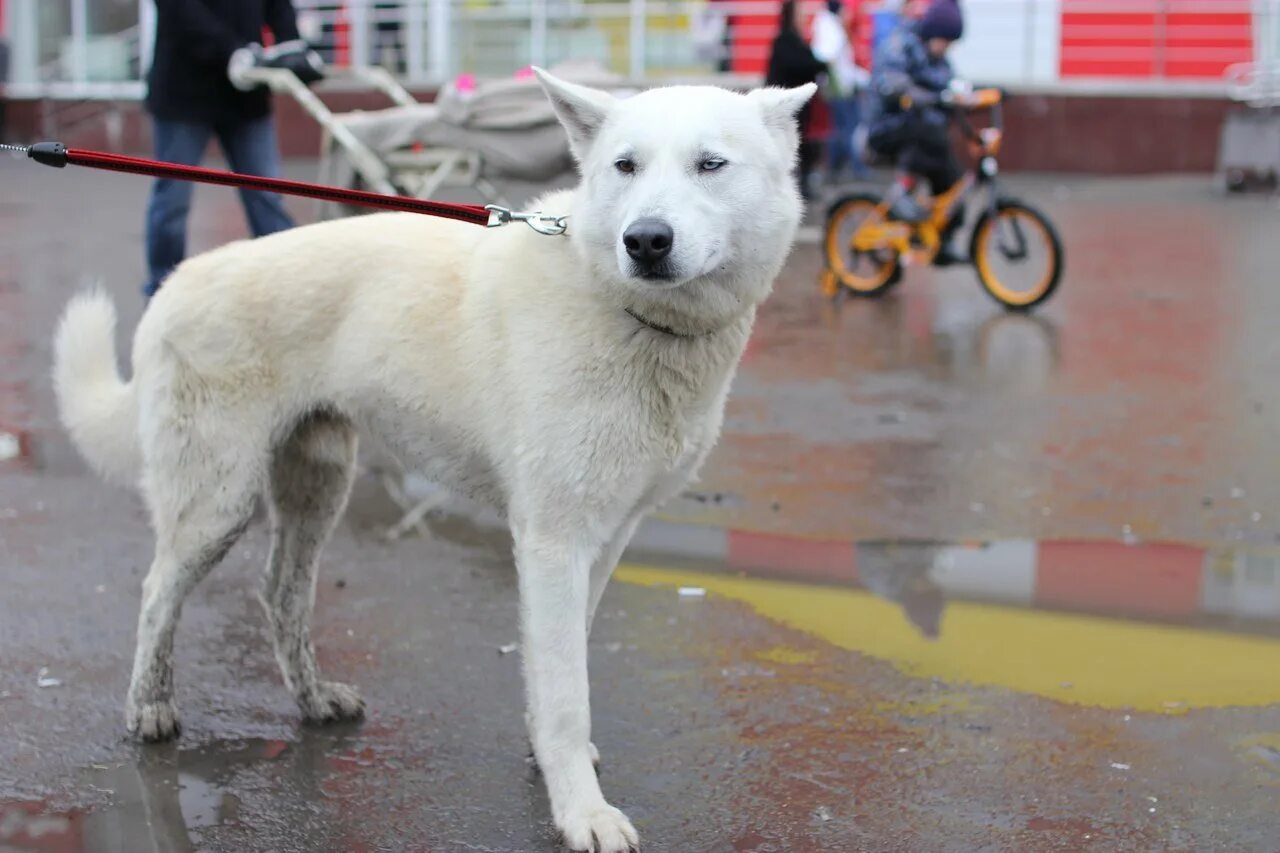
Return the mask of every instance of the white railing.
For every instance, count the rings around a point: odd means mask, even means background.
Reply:
[[[110,6],[110,14],[101,14],[105,5],[92,0],[70,0],[65,4],[46,3],[41,0],[7,0],[2,4],[4,10],[3,31],[11,46],[10,75],[5,90],[10,97],[109,98],[133,98],[142,94],[141,76],[152,36],[152,30],[144,31],[137,14],[129,14],[129,7]],[[149,8],[151,0],[142,0]]]
[[[776,24],[777,0],[344,0],[294,0],[303,33],[329,61],[341,65],[384,65],[413,85],[433,86],[462,73],[503,77],[528,64],[552,65],[564,59],[591,60],[633,80],[711,76],[722,71],[722,54],[731,48],[734,68],[757,74],[765,63]],[[967,77],[1013,87],[1051,87],[1089,81],[1091,67],[1113,87],[1195,85],[1226,93],[1221,68],[1243,60],[1269,66],[1280,60],[1280,0],[965,0],[966,35],[955,50],[955,64]],[[111,32],[93,32],[106,5],[94,0],[4,0],[5,31],[12,47],[10,94],[17,96],[123,97],[140,95],[154,33],[153,0],[138,0],[135,15]],[[863,0],[869,30],[875,2]],[[1222,67],[1197,77],[1197,67],[1212,68]],[[817,9],[817,0],[807,0],[804,9]],[[729,38],[720,37],[727,19]]]
[[[716,73],[718,64],[710,46],[700,45],[695,24],[711,10],[774,15],[776,2],[721,3],[626,0],[587,2],[580,0],[515,0],[495,3],[466,0],[407,0],[398,6],[373,0],[338,5],[330,0],[296,0],[301,31],[330,63],[383,64],[415,83],[434,84],[462,73],[492,76],[506,75],[528,64],[549,65],[568,59],[593,61],[631,78]]]

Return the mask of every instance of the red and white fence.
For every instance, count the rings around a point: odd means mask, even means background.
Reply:
[[[594,60],[635,80],[708,76],[729,72],[751,76],[763,72],[777,24],[778,0],[413,0],[294,0],[304,29],[333,63],[387,64],[414,84],[432,85],[462,72],[504,76],[529,63],[550,64],[566,59]],[[1226,90],[1222,75],[1229,66],[1250,62],[1273,63],[1280,58],[1280,0],[964,0],[966,36],[955,48],[955,65],[970,79],[1012,87],[1067,88],[1098,83],[1141,91],[1184,91],[1191,85]],[[115,96],[140,93],[154,31],[152,0],[108,4],[85,0],[0,0],[0,23],[12,50],[10,95]],[[885,25],[891,0],[849,0],[855,37],[864,55]]]

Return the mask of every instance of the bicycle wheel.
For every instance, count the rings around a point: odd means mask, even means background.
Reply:
[[[831,207],[828,213],[824,245],[827,266],[839,284],[858,296],[878,296],[897,284],[901,277],[901,266],[896,252],[889,248],[861,251],[853,249],[853,239],[859,228],[868,223],[877,221],[882,217],[878,211],[879,199],[870,194],[855,194],[838,199]]]
[[[1007,309],[1024,311],[1042,303],[1052,295],[1060,280],[1063,269],[1063,252],[1060,239],[1048,218],[1030,205],[1011,199],[998,199],[994,211],[986,211],[975,225],[970,244],[970,255],[984,289]]]

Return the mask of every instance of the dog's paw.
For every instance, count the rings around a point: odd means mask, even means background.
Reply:
[[[561,821],[559,827],[566,847],[573,852],[586,851],[590,853],[626,853],[639,850],[639,836],[630,822],[620,810],[601,801],[597,805],[579,810],[571,810]]]
[[[306,721],[312,723],[329,723],[359,720],[365,715],[365,705],[356,688],[342,683],[334,682],[320,682],[315,690],[300,698],[299,703]]]
[[[145,742],[159,742],[177,738],[181,732],[181,727],[176,706],[173,700],[145,703],[136,705],[130,704],[126,712],[126,727],[130,734]]]

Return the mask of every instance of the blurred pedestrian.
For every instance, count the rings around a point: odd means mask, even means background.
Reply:
[[[869,81],[869,72],[857,65],[844,14],[843,0],[827,0],[825,7],[819,10],[814,20],[812,43],[812,53],[827,66],[825,93],[831,114],[833,127],[828,141],[827,158],[827,179],[830,184],[841,180],[843,171],[847,166],[857,178],[866,177],[869,172],[854,144],[860,122],[860,93]]]
[[[377,63],[393,73],[403,73],[405,69],[405,46],[403,40],[403,21],[405,12],[403,0],[396,0],[392,2],[374,2],[375,31],[377,52]]]
[[[4,90],[8,82],[9,64],[9,45],[6,39],[0,33],[0,142],[5,141],[6,119],[6,94]]]
[[[823,62],[816,58],[800,31],[797,0],[784,0],[781,7],[778,30],[773,42],[765,82],[767,86],[794,87],[817,81],[826,68]],[[812,103],[804,105],[799,117],[801,136],[798,176],[801,195],[807,199],[812,197],[812,174],[820,145],[811,136],[810,123]]]
[[[294,8],[289,0],[155,0],[157,16],[153,61],[148,78],[146,106],[152,118],[154,152],[158,160],[187,165],[199,165],[212,138],[216,138],[233,171],[272,178],[280,174],[280,160],[267,90],[232,83],[234,71],[263,64],[287,54],[301,57],[300,73],[313,63],[306,46],[299,41]],[[186,229],[193,184],[161,178],[154,185],[146,216],[146,248],[149,275],[143,292],[149,299],[186,255]],[[251,232],[256,238],[294,225],[277,194],[243,190],[239,191]],[[259,44],[268,30],[279,44],[270,55]]]
[[[728,20],[724,12],[711,3],[704,3],[695,10],[691,19],[690,31],[695,54],[699,61],[709,63],[715,71],[724,72],[729,70],[725,63],[729,56],[729,49],[726,39]]]

